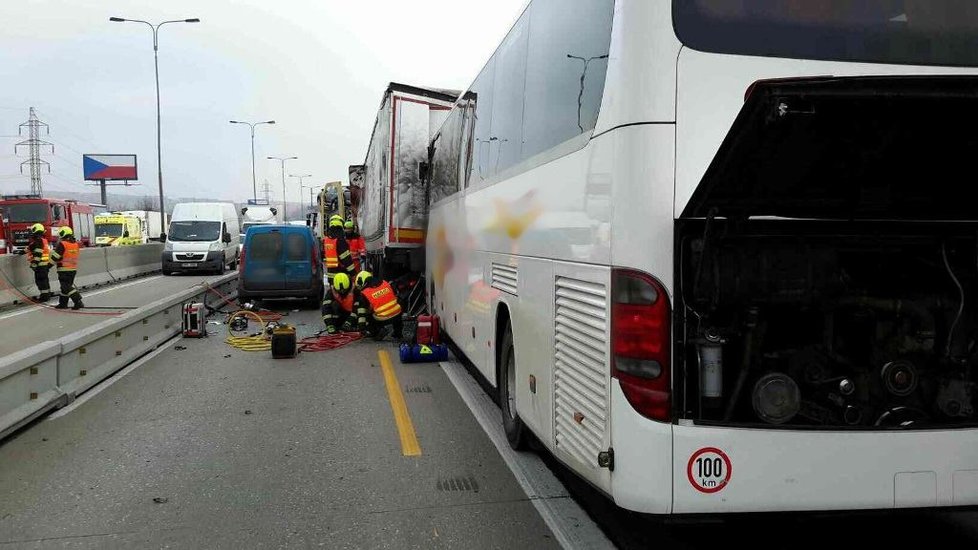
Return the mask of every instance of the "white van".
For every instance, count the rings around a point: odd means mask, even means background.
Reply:
[[[162,256],[162,271],[165,275],[176,272],[195,271],[212,271],[223,274],[227,266],[236,267],[238,259],[239,239],[239,223],[236,209],[233,203],[180,203],[175,206],[171,216]]]

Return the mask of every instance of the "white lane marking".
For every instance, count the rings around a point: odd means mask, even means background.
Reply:
[[[180,337],[174,337],[139,359],[87,391],[69,405],[58,410],[48,416],[46,420],[53,420],[68,414],[118,381],[131,372],[157,356],[181,339]]]
[[[458,361],[440,362],[441,367],[477,420],[561,546],[566,549],[615,548],[600,529],[570,496],[566,489],[535,453],[518,453],[511,448],[503,430],[500,410]]]
[[[162,278],[162,274],[151,277],[137,280],[117,285],[112,285],[106,288],[92,292],[84,292],[82,296],[86,298],[88,297],[100,295],[110,291],[113,291]],[[43,309],[43,306],[32,306],[25,309],[17,311],[0,316],[0,321],[35,311]]]

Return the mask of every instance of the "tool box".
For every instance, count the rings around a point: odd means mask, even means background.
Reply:
[[[291,326],[282,324],[276,327],[272,330],[271,339],[271,349],[272,357],[277,359],[282,358],[292,358],[296,356],[297,345],[296,332],[295,328]]]
[[[416,343],[421,345],[436,344],[440,344],[439,319],[437,315],[419,315],[417,318],[416,339]]]
[[[182,333],[184,337],[193,338],[202,338],[207,336],[206,325],[206,311],[204,303],[183,303],[182,310]]]

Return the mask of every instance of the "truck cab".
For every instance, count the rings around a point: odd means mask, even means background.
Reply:
[[[3,210],[6,223],[7,245],[11,251],[21,249],[28,243],[30,227],[36,223],[41,223],[48,231],[46,237],[50,240],[57,238],[60,227],[71,227],[80,246],[92,246],[94,242],[94,214],[91,206],[71,200],[44,198],[37,195],[6,195],[0,201],[0,210]]]

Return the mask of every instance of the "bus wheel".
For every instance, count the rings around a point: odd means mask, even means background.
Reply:
[[[516,410],[516,363],[511,326],[507,325],[502,341],[501,354],[501,366],[498,384],[503,425],[510,446],[515,450],[524,450],[527,446],[527,431]]]

